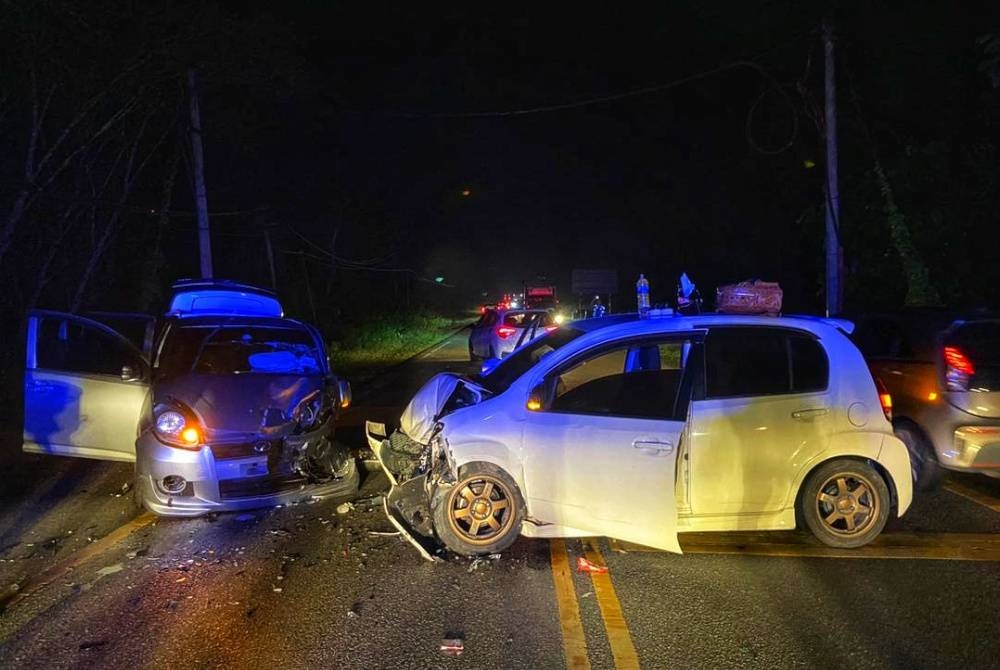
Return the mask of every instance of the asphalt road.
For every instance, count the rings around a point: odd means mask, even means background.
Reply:
[[[666,668],[719,667],[776,668],[996,668],[1000,662],[1000,618],[994,612],[1000,596],[1000,481],[953,476],[941,490],[919,496],[910,512],[870,547],[854,552],[829,551],[802,532],[682,535],[683,557],[602,539],[554,541],[521,539],[497,560],[426,562],[393,531],[376,498],[387,486],[381,473],[369,473],[352,510],[339,515],[337,499],[191,520],[158,520],[138,510],[125,486],[132,466],[19,454],[9,429],[1,447],[5,473],[0,489],[0,668],[141,667],[224,668]],[[366,417],[394,419],[414,390],[435,371],[470,369],[464,332],[425,355],[378,378],[357,393],[357,405],[339,436],[363,452],[359,422]],[[609,571],[581,574],[575,567],[582,556]],[[440,650],[445,639],[462,640],[462,654],[450,657]]]

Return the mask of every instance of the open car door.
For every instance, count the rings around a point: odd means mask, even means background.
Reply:
[[[601,346],[547,374],[530,395],[524,424],[525,480],[533,517],[563,527],[569,532],[608,536],[672,552],[681,553],[676,531],[675,468],[689,403],[691,378],[698,365],[687,365],[693,339],[663,336],[653,339],[633,339]]]
[[[141,351],[125,337],[99,322],[76,315],[39,310],[28,313],[24,386],[24,424],[23,449],[27,452],[134,462],[137,422],[149,388],[149,366]]]

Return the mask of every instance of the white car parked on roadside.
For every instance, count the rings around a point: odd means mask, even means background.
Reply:
[[[608,536],[680,553],[677,532],[792,529],[800,519],[823,543],[836,547],[859,547],[877,537],[891,515],[903,515],[912,501],[912,482],[907,448],[892,433],[889,396],[880,394],[859,351],[847,337],[851,323],[810,317],[758,317],[716,314],[642,319],[624,315],[573,322],[521,347],[486,374],[471,380],[448,372],[433,377],[408,405],[395,433],[369,421],[367,437],[393,484],[385,509],[396,525],[425,549],[442,545],[460,554],[487,554],[504,550],[520,534],[530,537]]]

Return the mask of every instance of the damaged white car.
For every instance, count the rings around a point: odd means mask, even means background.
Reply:
[[[191,516],[284,503],[306,496],[351,496],[357,491],[359,477],[354,459],[346,447],[333,441],[337,413],[351,402],[350,385],[331,373],[322,338],[313,326],[283,317],[281,305],[270,291],[223,281],[187,281],[176,284],[168,313],[161,320],[100,313],[92,318],[49,311],[33,311],[28,315],[24,403],[24,450],[29,452],[135,462],[136,497],[149,511],[168,516]]]
[[[522,347],[487,372],[472,379],[446,372],[431,379],[406,408],[397,432],[368,421],[368,440],[393,484],[384,506],[392,521],[430,558],[443,546],[462,555],[499,553],[521,534],[530,537],[607,536],[679,553],[678,532],[792,529],[800,519],[822,543],[836,547],[859,547],[877,537],[891,515],[903,515],[912,501],[909,454],[890,424],[891,399],[880,393],[859,351],[845,335],[849,323],[808,317],[711,315],[641,319],[629,315],[573,322]]]

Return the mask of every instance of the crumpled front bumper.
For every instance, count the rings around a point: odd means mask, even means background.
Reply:
[[[206,445],[197,450],[177,448],[162,443],[148,430],[136,443],[136,496],[140,503],[149,510],[161,516],[192,517],[214,512],[234,511],[292,503],[315,497],[351,497],[358,491],[359,475],[355,461],[345,447],[332,442],[331,435],[314,433],[285,439],[292,448],[314,448],[322,445],[324,454],[337,453],[331,465],[335,470],[327,481],[316,483],[305,476],[297,476],[293,473],[274,471],[274,458],[266,453],[245,453],[241,450],[227,458],[226,448],[233,445]],[[163,482],[169,476],[182,477],[186,483],[182,491],[172,492],[165,489]]]
[[[434,495],[439,486],[448,484],[450,467],[448,463],[436,463],[432,458],[432,448],[428,445],[420,445],[398,430],[387,436],[384,424],[366,421],[366,436],[370,446],[391,484],[391,488],[384,498],[384,510],[391,523],[426,560],[441,561],[444,553],[443,546],[437,537],[433,525],[432,503]]]

